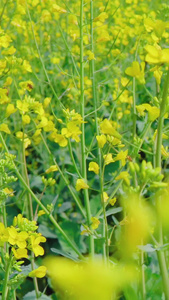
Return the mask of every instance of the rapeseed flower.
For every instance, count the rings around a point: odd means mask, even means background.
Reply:
[[[77,179],[75,188],[76,188],[77,191],[80,191],[82,189],[87,189],[90,187],[85,183],[84,179]]]
[[[98,164],[95,162],[90,162],[89,165],[88,171],[89,169],[89,171],[93,171],[95,174],[99,174],[99,168],[100,168]]]
[[[11,132],[7,124],[3,123],[0,125],[0,131],[4,132],[8,134],[11,134]]]
[[[56,257],[50,257],[46,259],[45,264],[47,268],[49,277],[51,278],[52,285],[55,291],[60,290],[67,300],[84,300],[88,299],[97,300],[107,300],[111,299],[115,300],[117,295],[116,293],[120,292],[126,285],[131,283],[133,280],[137,280],[135,269],[131,266],[110,265],[108,268],[102,261],[98,260],[90,261],[82,263],[76,263],[70,260],[62,258]]]
[[[99,148],[103,148],[106,143],[107,140],[105,135],[100,135],[98,136],[97,134],[96,138],[98,143]]]
[[[112,157],[112,155],[113,154],[110,153],[106,154],[103,156],[104,160],[104,164],[107,165],[115,161]]]
[[[40,255],[40,256],[44,255],[44,250],[39,244],[42,242],[46,242],[46,238],[40,235],[37,236],[37,237],[33,235],[31,235],[30,238],[30,246],[32,251],[34,252],[35,256],[36,257]]]
[[[25,231],[18,232],[12,225],[8,230],[9,234],[9,238],[8,240],[11,245],[16,245],[20,248],[22,249],[26,248],[27,244],[26,241],[28,237],[28,233]]]
[[[46,275],[47,269],[45,266],[41,266],[38,268],[33,270],[29,273],[29,277],[33,277],[42,278]]]

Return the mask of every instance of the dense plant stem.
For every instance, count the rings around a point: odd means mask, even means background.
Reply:
[[[169,68],[168,70],[164,85],[164,87],[162,99],[160,107],[160,114],[158,122],[157,135],[156,151],[155,160],[155,167],[161,167],[161,156],[162,136],[163,124],[164,120],[164,116],[166,111],[167,99],[169,87]],[[167,266],[165,258],[165,255],[163,251],[157,251],[158,260],[161,273],[162,277],[164,291],[166,300],[169,300],[169,279]],[[158,235],[157,239],[160,245],[163,245],[163,234],[162,221],[159,216],[158,219],[158,225],[157,227],[158,231]],[[160,196],[157,202],[160,207],[161,205]]]
[[[83,25],[84,27],[83,20],[83,10],[84,2],[85,1],[81,0],[80,5],[80,101],[81,115],[84,122],[85,114],[85,108],[84,89],[84,63],[83,58],[84,60],[83,53]],[[87,180],[87,171],[86,167],[85,138],[85,123],[82,123],[81,147],[82,163],[82,177],[83,177],[86,182]],[[91,227],[91,214],[88,190],[86,190],[88,189],[84,190],[84,195],[86,211],[87,219],[88,226]],[[94,254],[94,240],[93,235],[90,235],[89,240],[90,238],[90,254],[93,258]]]
[[[1,299],[3,300],[7,300],[8,290],[8,282],[10,273],[11,265],[13,255],[12,251],[11,254],[10,254],[8,262],[6,268],[5,273],[5,277],[3,282],[2,297]]]

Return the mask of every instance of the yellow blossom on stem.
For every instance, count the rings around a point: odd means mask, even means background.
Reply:
[[[96,59],[93,52],[90,50],[87,51],[88,59],[89,60],[95,60]]]
[[[126,171],[124,171],[119,174],[121,175],[119,175],[114,179],[117,180],[122,180],[120,179],[124,180],[124,181],[129,187],[130,183],[129,176],[130,178],[130,176],[128,172]]]
[[[53,165],[51,166],[44,172],[48,174],[49,173],[53,172],[58,171],[58,167],[55,165]]]
[[[6,117],[8,117],[12,114],[16,112],[17,110],[14,105],[10,103],[10,104],[7,105],[6,112]]]
[[[140,83],[144,84],[145,83],[144,74],[145,62],[141,62],[141,63],[140,65],[137,61],[133,61],[131,67],[128,67],[125,71],[126,74],[132,77],[134,77],[138,79]]]
[[[96,137],[98,144],[99,148],[103,148],[107,140],[105,135],[99,135],[101,136],[96,136]]]
[[[98,164],[95,162],[90,162],[89,165],[88,171],[89,169],[89,171],[93,171],[95,174],[99,174],[99,168],[100,168]]]
[[[18,233],[16,229],[12,226],[8,229],[9,234],[9,238],[8,240],[11,245],[16,245],[20,248],[22,249],[27,247],[25,246],[27,245],[26,241],[28,237],[28,233],[26,231],[22,231]]]
[[[109,153],[103,156],[105,165],[107,165],[113,162],[114,162],[114,158],[113,160],[112,155],[113,154]]]
[[[113,136],[119,139],[121,139],[121,136],[115,129],[112,125],[110,121],[108,119],[104,119],[102,123],[100,125],[100,129],[103,134],[107,134],[111,136]]]
[[[161,47],[157,44],[153,46],[151,45],[146,45],[145,48],[146,52],[147,50],[147,54],[144,60],[150,64],[158,64],[169,63],[169,49],[161,49]]]
[[[11,134],[11,132],[7,124],[3,123],[0,125],[0,131],[4,132],[8,134]]]
[[[46,242],[46,238],[41,236],[36,237],[32,235],[30,238],[31,248],[32,251],[34,252],[35,256],[36,257],[40,255],[40,256],[44,255],[44,250],[39,244],[42,242]]]
[[[40,266],[40,267],[34,270],[29,273],[29,277],[33,277],[42,278],[46,275],[47,269],[45,266]]]
[[[109,198],[108,194],[105,192],[103,192],[103,202],[105,202],[106,203]]]
[[[114,198],[110,199],[109,203],[111,206],[115,206],[113,205],[115,204],[117,200],[115,196]]]
[[[12,246],[12,251],[16,259],[27,258],[28,257],[28,253],[27,249],[23,248],[22,250],[22,248],[16,249],[13,247]]]
[[[85,183],[84,179],[77,179],[75,188],[76,188],[77,191],[80,191],[82,189],[87,189],[90,187]]]
[[[93,230],[97,229],[100,223],[100,221],[95,217],[91,217],[92,224],[91,225],[91,226]]]
[[[114,161],[121,161],[121,165],[124,166],[126,163],[126,159],[128,155],[128,150],[124,150],[126,151],[120,151],[114,159]]]

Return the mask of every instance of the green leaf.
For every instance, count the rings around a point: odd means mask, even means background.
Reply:
[[[57,254],[61,255],[74,261],[78,261],[78,255],[76,254],[71,255],[71,254],[62,250],[57,249],[55,248],[51,248],[51,251]]]

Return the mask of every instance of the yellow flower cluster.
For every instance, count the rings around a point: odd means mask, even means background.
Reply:
[[[28,258],[28,252],[31,251],[34,253],[35,257],[42,256],[44,255],[44,250],[40,243],[42,243],[46,242],[46,238],[40,233],[37,233],[36,231],[38,227],[36,224],[36,221],[30,221],[26,218],[25,218],[20,214],[16,217],[14,217],[13,224],[13,225],[9,227],[5,227],[3,223],[0,223],[0,246],[3,247],[5,243],[9,243],[8,244],[11,248],[15,260],[19,260],[24,258]],[[34,270],[32,274],[30,276],[35,273],[39,278],[38,271]],[[44,275],[42,276],[45,276],[46,272],[44,272],[45,266],[43,270]]]

